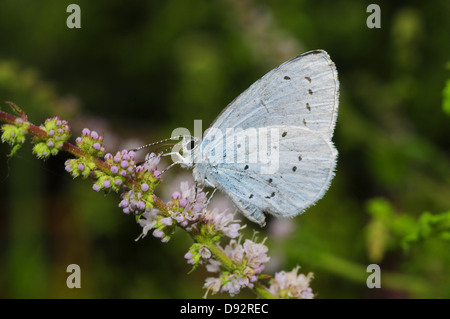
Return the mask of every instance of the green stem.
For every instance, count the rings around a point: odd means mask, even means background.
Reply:
[[[111,166],[106,163],[99,158],[93,156],[74,145],[68,142],[64,142],[62,149],[63,150],[77,157],[77,158],[82,157],[89,158],[93,160],[98,168],[102,171],[106,173],[110,173]],[[29,127],[28,131],[34,136],[39,139],[45,140],[49,138],[47,132],[35,125],[28,121]],[[0,121],[16,125],[16,121],[19,117],[14,116],[4,112],[0,111]],[[132,188],[139,188],[140,185],[127,176],[125,178],[127,187]],[[22,118],[25,116],[23,114]]]
[[[257,281],[254,285],[253,290],[256,294],[265,299],[279,299],[271,293],[266,287],[262,285],[258,282]]]
[[[211,252],[214,256],[214,258],[221,262],[221,263],[228,271],[232,272],[238,268],[238,264],[237,266],[223,251],[218,245],[209,238],[197,233],[190,232],[191,236],[195,242],[205,245]]]

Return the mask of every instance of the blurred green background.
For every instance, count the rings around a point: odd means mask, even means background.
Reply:
[[[260,239],[266,235],[272,261],[266,269],[269,274],[301,265],[301,272],[314,272],[315,278],[311,285],[318,298],[450,298],[450,81],[450,1],[377,1],[381,8],[381,29],[369,29],[366,25],[368,1],[263,1],[241,0],[191,1],[179,0],[151,1],[75,1],[81,8],[81,29],[69,29],[66,25],[68,1],[1,0],[0,5],[0,101],[15,101],[26,113],[34,124],[42,123],[46,117],[59,115],[68,120],[76,138],[84,126],[105,133],[107,150],[113,152],[169,137],[174,128],[183,127],[193,130],[193,119],[202,119],[205,129],[225,106],[257,79],[283,62],[309,50],[325,49],[336,64],[341,84],[340,110],[334,138],[339,154],[336,176],[326,196],[303,215],[289,222],[271,221],[266,229],[258,229]],[[141,230],[132,217],[124,215],[117,206],[120,198],[115,194],[105,195],[93,192],[91,181],[73,180],[64,170],[65,153],[43,162],[33,157],[28,141],[14,158],[7,158],[10,148],[2,143],[0,148],[0,298],[201,298],[204,293],[202,286],[207,273],[200,268],[188,275],[190,269],[183,257],[192,242],[186,234],[178,231],[167,245],[150,236],[135,243]],[[189,171],[174,169],[167,174],[159,192],[166,201],[182,180],[190,178]],[[81,266],[82,289],[67,289],[66,266],[73,263]],[[366,266],[379,263],[382,272],[381,289],[368,289]],[[238,297],[253,298],[251,291],[243,291]],[[253,224],[245,230],[251,237]],[[1,110],[10,111],[2,102]]]

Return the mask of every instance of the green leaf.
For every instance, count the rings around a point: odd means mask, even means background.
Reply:
[[[21,148],[22,144],[17,144],[15,145],[14,145],[10,153],[10,154],[7,155],[10,157],[11,157]]]
[[[450,240],[450,211],[443,213],[434,215],[428,212],[424,212],[420,217],[414,230],[403,238],[402,245],[404,249],[408,249],[412,243],[417,243],[423,241],[427,239],[435,236],[444,240]]]

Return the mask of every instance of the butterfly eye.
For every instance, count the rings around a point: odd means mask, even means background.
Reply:
[[[196,144],[194,139],[191,139],[190,143],[189,141],[186,147],[188,151],[189,149],[189,151],[191,150],[195,147],[195,143]]]

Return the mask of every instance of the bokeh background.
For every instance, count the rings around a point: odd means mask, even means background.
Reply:
[[[225,106],[257,79],[281,63],[309,50],[322,48],[328,52],[337,66],[341,87],[340,110],[334,138],[339,154],[336,176],[326,196],[303,215],[291,221],[271,221],[265,230],[249,225],[245,233],[250,236],[255,228],[261,238],[266,236],[272,260],[266,269],[269,274],[301,265],[301,272],[316,274],[311,285],[318,298],[450,298],[450,114],[445,111],[446,83],[450,77],[450,2],[446,0],[428,1],[377,1],[381,8],[381,29],[369,29],[366,25],[368,1],[280,1],[230,0],[198,1],[173,0],[157,1],[75,1],[81,8],[81,29],[68,29],[66,8],[72,1],[1,0],[0,5],[0,101],[12,100],[24,110],[36,125],[47,117],[59,115],[70,122],[75,138],[85,126],[104,133],[106,149],[112,152],[167,138],[176,127],[193,128],[194,119],[202,119],[205,129]],[[141,230],[132,216],[125,216],[117,206],[120,198],[115,194],[104,195],[92,191],[92,181],[73,180],[63,169],[68,154],[61,154],[44,162],[33,157],[28,143],[10,160],[8,145],[0,145],[0,298],[201,298],[204,293],[202,286],[207,273],[199,268],[190,274],[183,256],[191,244],[190,238],[179,230],[167,245],[150,236],[135,242]],[[158,192],[166,201],[182,180],[190,180],[190,173],[177,168],[168,172]],[[73,263],[81,266],[82,289],[67,289],[66,266]],[[366,266],[373,263],[380,264],[382,289],[368,289]],[[226,207],[227,203],[218,196],[213,204]],[[253,298],[252,291],[243,291],[238,297]]]

